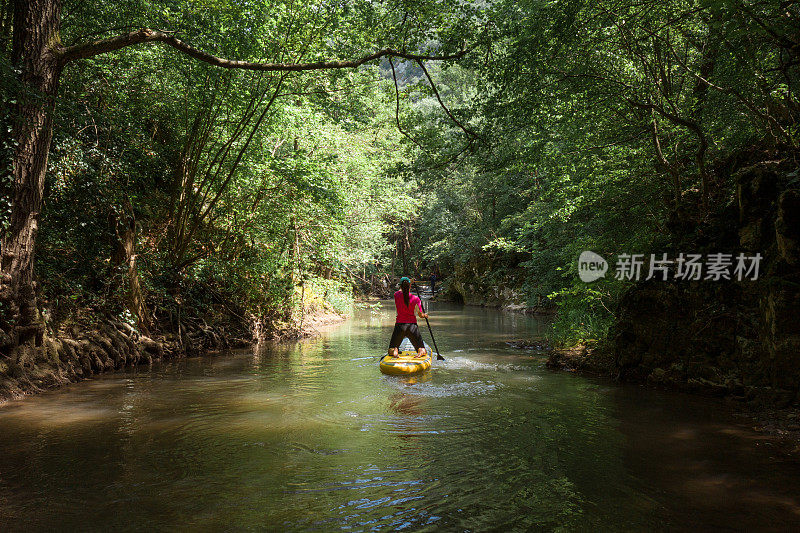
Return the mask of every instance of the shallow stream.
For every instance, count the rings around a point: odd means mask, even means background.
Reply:
[[[605,530],[748,529],[787,530],[800,527],[800,462],[781,454],[775,442],[751,430],[746,419],[736,418],[725,404],[704,398],[619,385],[546,369],[540,353],[507,345],[506,341],[535,338],[544,328],[535,318],[483,309],[433,303],[431,324],[446,361],[418,378],[389,377],[379,374],[376,356],[385,351],[395,315],[386,308],[357,310],[349,321],[307,341],[220,356],[175,361],[108,375],[0,407],[0,531],[61,531],[156,530],[163,531],[320,530]]]

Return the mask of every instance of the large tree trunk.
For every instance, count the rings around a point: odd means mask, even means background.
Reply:
[[[33,271],[35,242],[41,207],[47,161],[52,135],[52,114],[60,70],[58,53],[60,46],[60,2],[56,0],[14,0],[14,30],[12,50],[12,63],[20,72],[21,87],[17,99],[12,136],[17,143],[13,163],[13,185],[9,193],[12,199],[11,223],[2,238],[0,293],[0,326],[6,335],[0,342],[0,350],[8,356],[16,347],[28,344],[40,344],[44,329],[37,308]]]

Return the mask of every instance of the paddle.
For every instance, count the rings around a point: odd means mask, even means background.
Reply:
[[[437,346],[435,340],[432,330],[427,317],[426,316],[425,320],[431,336],[433,344],[437,354],[437,360],[445,360],[440,354]],[[422,305],[422,300],[416,283],[412,283],[412,284],[417,295],[420,300],[420,306],[422,309],[423,313],[425,313],[424,307]]]

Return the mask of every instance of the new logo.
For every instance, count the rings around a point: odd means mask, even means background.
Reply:
[[[581,253],[578,260],[578,273],[579,277],[583,282],[590,283],[604,277],[608,269],[608,264],[604,258],[598,254],[588,250]]]

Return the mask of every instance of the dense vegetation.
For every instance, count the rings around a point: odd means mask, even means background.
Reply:
[[[9,289],[4,292],[4,331],[39,320],[26,311],[25,266],[13,249],[32,225],[23,218],[32,212],[39,218],[36,245],[37,304],[46,323],[55,327],[85,308],[123,320],[141,331],[178,329],[181,318],[234,319],[264,335],[301,328],[304,312],[322,306],[346,312],[354,287],[367,288],[366,268],[386,258],[393,226],[415,208],[415,183],[397,174],[396,166],[408,156],[395,123],[395,83],[387,74],[389,57],[412,61],[411,50],[432,58],[458,52],[464,45],[459,28],[468,8],[441,8],[424,3],[404,7],[355,2],[338,5],[298,5],[294,3],[199,1],[180,6],[165,2],[116,2],[105,6],[65,1],[61,21],[58,1],[37,4],[3,3],[3,96],[8,138],[4,138],[6,193],[2,223]],[[52,127],[54,134],[49,153],[41,212],[13,194],[26,188],[19,137],[24,124],[36,121],[23,113],[42,96],[19,81],[34,44],[18,45],[16,38],[26,38],[25,9],[35,17],[53,11],[49,28],[65,47],[56,53],[76,60],[57,64],[58,89],[53,89]],[[277,63],[280,68],[221,68],[212,61],[190,58],[196,52],[239,60]],[[338,65],[319,67],[316,62],[340,58],[359,58],[379,50],[383,60],[344,70]],[[139,27],[166,28],[168,32],[153,31],[173,47],[128,42],[152,35]],[[187,54],[174,36],[189,41],[193,49]],[[5,337],[9,346],[15,343],[16,332]]]
[[[301,304],[323,296],[344,312],[349,291],[341,282],[355,281],[364,263],[382,252],[382,235],[391,216],[384,198],[403,195],[409,187],[386,173],[402,153],[382,102],[388,89],[371,71],[350,73],[336,80],[276,80],[263,76],[184,64],[166,50],[154,48],[144,51],[155,56],[142,63],[140,51],[121,53],[112,76],[104,76],[106,58],[81,65],[61,90],[72,103],[61,111],[52,153],[48,206],[42,226],[39,273],[47,281],[46,297],[60,313],[67,311],[71,299],[76,306],[133,304],[126,307],[140,323],[150,323],[152,311],[176,313],[183,300],[194,312],[222,301],[228,310],[268,326],[293,319]],[[333,98],[320,98],[316,93],[333,93]],[[346,89],[347,100],[335,94]],[[119,248],[129,238],[129,250]]]
[[[461,70],[440,77],[440,90],[466,128],[450,124],[447,135],[435,133],[441,144],[418,151],[410,170],[427,194],[425,207],[416,226],[415,253],[453,274],[454,290],[468,301],[502,303],[521,299],[529,306],[559,304],[554,334],[562,341],[604,337],[615,316],[615,304],[630,282],[622,283],[612,276],[588,286],[576,277],[576,259],[582,250],[592,250],[610,259],[619,253],[692,252],[709,245],[730,246],[710,239],[714,218],[737,202],[733,169],[765,158],[797,164],[798,130],[798,66],[800,51],[796,30],[800,13],[797,2],[703,1],[658,2],[494,2],[487,12],[487,47],[461,63]],[[413,115],[421,135],[442,117],[437,109],[419,106]]]
[[[208,0],[180,3],[137,0],[104,4],[64,1],[60,32],[64,61],[51,94],[42,96],[25,84],[26,54],[14,50],[23,2],[4,1],[2,10],[3,168],[4,289],[2,330],[9,331],[26,319],[26,281],[14,249],[24,226],[12,212],[19,189],[19,124],[32,100],[52,98],[52,132],[36,245],[36,305],[45,321],[58,326],[83,308],[114,316],[145,332],[177,326],[183,316],[238,320],[266,335],[300,323],[307,307],[330,305],[344,311],[354,290],[367,290],[385,274],[444,272],[452,293],[469,301],[522,302],[529,306],[559,304],[558,335],[567,341],[604,335],[623,284],[612,278],[588,286],[576,280],[575,257],[586,248],[605,255],[666,250],[687,235],[702,233],[709,219],[732,201],[735,187],[724,162],[756,151],[764,157],[793,157],[797,147],[798,5],[794,2],[724,0],[634,1],[356,2],[310,4]],[[352,70],[329,66],[288,70],[222,68],[180,48],[176,36],[202,52],[245,61],[296,64],[361,57],[379,50],[395,50]],[[413,54],[450,57],[449,61],[413,60]],[[59,10],[57,0],[37,0],[39,7]],[[138,27],[165,30],[145,35]]]

